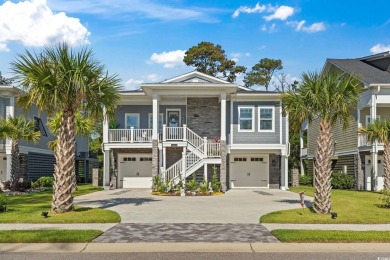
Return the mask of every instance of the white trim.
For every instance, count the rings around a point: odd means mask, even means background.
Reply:
[[[238,106],[238,132],[255,132],[255,107],[253,106]],[[240,120],[241,122],[241,115],[240,117],[241,112],[239,111],[242,109],[252,109],[252,129],[241,129],[241,125]],[[244,118],[248,120],[250,119],[248,118]]]
[[[258,106],[258,132],[275,132],[275,107],[265,106]],[[271,109],[272,111],[272,129],[268,130],[261,130],[260,127],[261,116],[260,111],[262,109]],[[269,119],[262,119],[265,120],[271,120]]]
[[[230,101],[230,112],[229,110],[230,114],[230,144],[233,144],[233,102],[234,102],[232,98]]]
[[[230,147],[231,150],[240,149],[270,149],[285,150],[287,149],[286,145],[276,144],[234,144],[230,145]]]
[[[179,80],[180,78],[184,78],[191,75],[196,75],[200,77],[201,78],[205,78],[216,81],[227,84],[233,84],[229,82],[225,80],[224,80],[208,75],[207,74],[196,71],[192,71],[175,77],[173,78],[162,81],[161,83],[168,83]]]
[[[279,128],[280,132],[279,130],[280,137],[280,144],[283,144],[283,127],[282,112],[282,101],[279,102],[280,108],[279,115],[280,119],[279,117],[280,129]],[[286,142],[287,144],[287,140],[286,138]],[[260,114],[259,115],[260,117]]]
[[[139,129],[140,127],[140,113],[125,113],[125,129],[131,129],[130,128],[130,127],[128,128],[127,125],[127,118],[128,114],[129,116],[133,115],[137,115],[138,117],[138,128],[133,128],[135,129]]]
[[[181,109],[166,109],[166,126],[169,127],[169,125],[168,116],[169,112],[178,112],[179,114],[179,122],[178,127],[182,126],[181,125]]]
[[[368,122],[369,119],[371,119],[371,117],[370,115],[366,115],[365,120],[365,126],[367,127],[369,123]],[[376,119],[379,120],[381,119],[381,116],[380,115],[376,115]],[[372,122],[371,120],[369,121]]]

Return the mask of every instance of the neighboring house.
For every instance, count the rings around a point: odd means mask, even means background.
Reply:
[[[16,97],[21,89],[11,86],[0,85],[0,116],[4,118],[11,116],[16,116],[21,115],[28,119],[34,119],[35,121],[37,130],[41,132],[41,137],[38,143],[27,143],[24,141],[20,141],[20,150],[23,170],[25,178],[34,181],[40,177],[45,176],[53,176],[55,160],[53,151],[48,148],[48,143],[56,138],[50,132],[47,127],[47,118],[45,113],[38,114],[36,107],[31,108],[27,113],[16,107]],[[89,156],[88,138],[80,137],[76,137],[76,168],[77,176],[80,182],[91,181],[91,166],[97,164],[97,160]],[[10,180],[11,153],[11,140],[0,140],[0,180]]]
[[[383,186],[383,144],[379,143],[369,143],[364,136],[357,134],[359,127],[366,126],[375,119],[390,119],[390,52],[387,52],[355,59],[327,59],[324,70],[334,69],[344,73],[354,75],[358,77],[364,90],[360,96],[360,100],[353,114],[354,118],[349,127],[344,131],[340,124],[333,129],[334,147],[334,154],[332,158],[332,163],[333,171],[342,171],[356,178],[356,189],[375,190],[381,190]],[[318,120],[314,120],[309,126],[304,126],[302,131],[307,131],[307,146],[304,145],[301,137],[301,158],[308,161],[308,168],[309,172],[313,173],[314,160],[316,149],[316,140],[319,130],[319,124]]]
[[[282,114],[280,93],[254,91],[202,73],[195,71],[157,83],[141,84],[139,91],[124,91],[120,93],[120,105],[117,109],[115,117],[117,129],[109,129],[107,117],[103,125],[104,175],[103,180],[104,186],[108,186],[110,181],[110,150],[113,151],[117,176],[117,187],[123,188],[138,187],[150,188],[152,184],[152,177],[158,175],[168,182],[178,183],[180,179],[189,178],[195,173],[198,180],[206,179],[211,180],[214,165],[216,167],[223,189],[247,187],[288,189],[288,183],[288,118]]]

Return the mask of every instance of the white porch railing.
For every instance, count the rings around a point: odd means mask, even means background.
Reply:
[[[109,129],[109,142],[114,143],[151,143],[152,141],[152,129],[137,129],[132,128],[128,129]]]
[[[163,139],[164,141],[181,140],[185,139],[184,132],[184,127],[163,127]]]
[[[212,142],[207,142],[207,157],[221,157],[221,147],[220,143]]]
[[[359,146],[370,146],[372,145],[371,141],[368,140],[366,135],[360,134],[358,135],[359,141]],[[381,143],[378,143],[379,146],[383,146],[385,144]]]

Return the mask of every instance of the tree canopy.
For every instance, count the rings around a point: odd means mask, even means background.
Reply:
[[[222,78],[230,82],[234,82],[236,80],[237,74],[241,73],[245,73],[246,69],[244,66],[238,66],[234,60],[229,60],[226,55],[224,50],[222,49],[221,45],[215,45],[210,42],[206,42],[202,41],[196,46],[191,47],[190,49],[186,51],[185,56],[183,60],[186,65],[195,67],[197,71],[216,77]]]
[[[251,71],[249,71],[246,75],[244,79],[245,86],[247,87],[251,87],[255,85],[257,85],[264,86],[266,90],[267,91],[273,75],[275,71],[284,69],[283,68],[282,61],[279,59],[275,59],[263,58],[256,64],[252,67]]]
[[[8,85],[12,84],[13,80],[13,78],[6,78],[2,76],[1,71],[0,72],[0,85]]]

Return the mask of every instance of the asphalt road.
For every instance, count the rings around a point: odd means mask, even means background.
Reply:
[[[281,259],[296,260],[311,259],[320,260],[324,259],[331,260],[336,260],[340,259],[345,260],[351,259],[356,260],[390,260],[390,253],[325,253],[320,253],[0,253],[0,259],[3,260],[43,260],[41,259],[48,260],[52,259],[59,260],[65,259],[80,260],[94,260],[107,259],[111,260],[124,259],[151,260],[198,260],[234,260],[232,259],[247,260],[263,259],[272,260]]]

